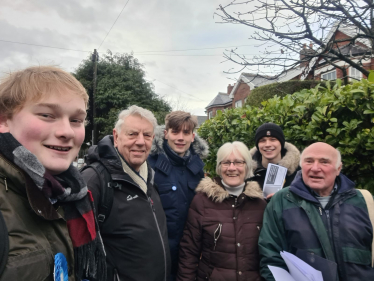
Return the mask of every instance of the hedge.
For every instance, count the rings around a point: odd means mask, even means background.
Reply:
[[[314,80],[306,80],[302,81],[298,80],[292,80],[284,82],[268,84],[254,89],[248,97],[245,105],[253,106],[262,107],[261,103],[271,98],[272,98],[276,95],[280,97],[284,97],[288,94],[292,94],[300,91],[304,89],[310,89],[315,87],[319,84],[324,86],[326,82],[324,80],[323,82]]]
[[[319,141],[326,142],[339,149],[342,156],[343,168],[342,172],[355,182],[359,187],[368,189],[374,193],[374,83],[364,80],[343,86],[341,81],[337,80],[335,85],[331,87],[330,83],[326,83],[326,88],[319,85],[312,89],[306,89],[281,98],[277,96],[262,103],[263,108],[248,106],[244,108],[231,109],[223,112],[218,111],[216,117],[203,123],[199,130],[199,135],[208,141],[210,148],[210,153],[207,159],[205,168],[208,173],[214,175],[216,154],[219,147],[226,142],[238,140],[243,142],[250,148],[254,146],[254,137],[257,127],[266,122],[274,122],[282,127],[287,141],[291,142],[301,150],[310,144]]]

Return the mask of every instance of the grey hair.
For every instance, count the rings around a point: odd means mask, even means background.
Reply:
[[[237,157],[242,157],[246,163],[246,177],[244,178],[248,178],[253,176],[252,167],[252,160],[247,146],[242,142],[238,141],[235,141],[231,143],[229,142],[224,144],[219,148],[217,152],[216,168],[216,172],[221,178],[221,167],[220,162],[224,160],[229,157],[232,152]]]
[[[335,168],[338,169],[341,164],[342,166],[341,155],[340,151],[336,148],[334,148],[336,152],[337,159],[336,160]],[[301,167],[305,150],[309,147],[309,146],[305,148],[302,152],[300,158],[299,166]]]
[[[118,116],[118,118],[115,125],[115,128],[118,133],[120,133],[122,125],[123,124],[125,119],[129,116],[139,116],[147,120],[152,124],[153,128],[153,132],[154,132],[156,127],[157,127],[157,121],[155,117],[151,111],[135,105],[132,105],[126,109],[121,111]]]

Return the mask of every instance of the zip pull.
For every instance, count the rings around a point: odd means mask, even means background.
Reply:
[[[323,208],[319,207],[320,214],[322,217],[322,209]]]
[[[235,202],[234,204],[236,207],[237,203],[237,197],[235,197]]]
[[[5,176],[3,179],[4,180],[5,188],[6,192],[8,192],[8,189],[9,191],[7,184],[7,180]]]
[[[222,226],[222,225],[223,224],[219,223],[217,228],[216,229],[214,233],[214,249],[215,251],[217,241],[219,238],[221,234]]]
[[[150,204],[152,211],[155,212],[154,204],[153,200],[149,197],[148,196],[148,201]]]

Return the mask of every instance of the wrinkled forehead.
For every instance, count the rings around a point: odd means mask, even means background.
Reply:
[[[337,161],[337,153],[336,149],[330,146],[322,145],[312,145],[304,150],[302,154],[302,160],[306,159],[323,160],[321,159],[329,160],[333,162]]]

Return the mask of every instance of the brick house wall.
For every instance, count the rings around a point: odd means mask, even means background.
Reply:
[[[237,89],[233,99],[232,106],[232,108],[235,108],[235,103],[240,100],[242,101],[242,106],[244,106],[245,100],[249,95],[250,93],[250,87],[245,83],[241,83]]]
[[[207,110],[207,117],[209,120],[209,112],[212,112],[212,117],[215,117],[217,113],[217,110],[221,110],[222,111],[228,108],[232,108],[232,106],[233,105],[229,104],[225,106],[215,106],[208,109]]]

